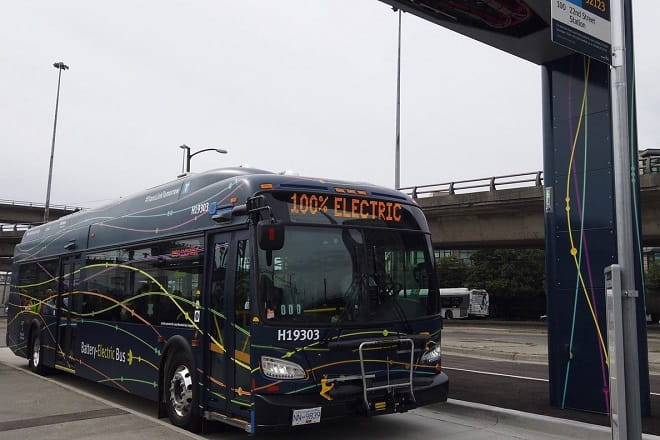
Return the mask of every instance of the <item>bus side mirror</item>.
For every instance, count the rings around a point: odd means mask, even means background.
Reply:
[[[262,250],[270,251],[279,250],[283,248],[285,235],[284,230],[284,226],[280,221],[262,220],[257,225],[257,231],[259,246]]]

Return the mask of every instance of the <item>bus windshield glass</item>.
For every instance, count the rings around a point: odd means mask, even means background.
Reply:
[[[437,289],[428,283],[433,279],[429,235],[423,232],[380,228],[323,227],[289,225],[286,229],[284,246],[280,251],[259,251],[259,302],[266,322],[299,324],[306,323],[336,325],[400,320],[405,321],[438,313]]]

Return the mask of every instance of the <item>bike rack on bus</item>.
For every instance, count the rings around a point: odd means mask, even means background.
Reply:
[[[369,403],[367,393],[370,391],[384,389],[391,390],[394,388],[398,388],[409,387],[412,401],[416,402],[413,390],[413,376],[414,356],[415,348],[413,339],[407,338],[391,340],[379,340],[365,341],[361,342],[358,348],[363,386],[363,398],[366,410],[370,411]],[[367,386],[367,377],[365,367],[363,349],[366,346],[381,345],[390,343],[409,343],[411,348],[410,351],[410,372],[408,382],[390,384],[389,362],[387,365],[387,385],[383,385],[370,387]]]

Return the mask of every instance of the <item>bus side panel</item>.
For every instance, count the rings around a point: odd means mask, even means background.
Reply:
[[[13,289],[9,295],[8,304],[7,326],[6,335],[6,344],[16,356],[27,357],[27,337],[29,313],[25,310],[25,306],[22,306],[18,292]]]
[[[190,329],[176,329],[139,324],[121,323],[93,320],[84,320],[80,325],[78,333],[80,336],[74,349],[74,355],[78,360],[76,367],[76,373],[84,378],[128,392],[154,401],[158,399],[158,387],[159,369],[164,341],[177,334],[182,335],[187,341],[192,339],[194,331]]]

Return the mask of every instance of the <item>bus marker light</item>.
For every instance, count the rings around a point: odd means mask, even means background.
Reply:
[[[270,183],[264,183],[260,185],[261,190],[262,189],[272,189],[273,187],[274,186]]]
[[[274,384],[269,386],[264,390],[271,392],[279,392],[280,390],[280,388],[278,384]]]

